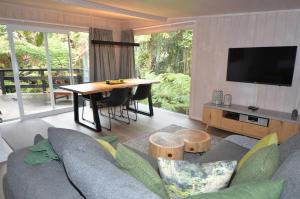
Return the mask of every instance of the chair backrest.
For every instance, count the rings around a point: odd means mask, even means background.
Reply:
[[[96,100],[99,101],[103,99],[103,93],[98,93],[94,94],[96,95]],[[84,99],[85,100],[91,100],[91,95],[82,95],[82,96]]]
[[[129,88],[115,88],[117,89],[113,89],[110,93],[110,95],[108,99],[107,104],[110,106],[116,106],[125,105],[123,104],[127,103],[129,94]]]
[[[151,85],[153,84],[142,84],[138,86],[136,91],[132,98],[134,100],[141,100],[146,99],[149,95],[151,91]]]

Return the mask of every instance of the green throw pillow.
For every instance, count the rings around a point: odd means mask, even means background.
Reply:
[[[266,180],[271,179],[272,176],[277,169],[279,164],[279,151],[278,146],[274,144],[259,150],[252,155],[237,172],[233,179],[231,183],[231,185],[238,185],[240,184],[252,182]]]
[[[244,184],[231,187],[218,192],[209,193],[196,195],[197,196],[192,196],[185,199],[279,199],[283,188],[283,180],[278,180],[274,181],[268,180],[270,181],[265,181],[253,183]]]
[[[158,174],[149,163],[140,156],[131,150],[121,144],[119,144],[118,143],[116,156],[115,161],[116,159],[116,164],[118,167],[143,184],[149,189],[164,199],[168,199],[169,197],[163,182]]]
[[[166,185],[167,190],[169,194],[170,198],[175,199],[181,198],[185,198],[189,196],[216,191],[228,186],[230,180],[235,170],[238,161],[220,161],[208,163],[198,164],[194,164],[187,161],[177,160],[169,160],[161,158],[158,158],[158,162],[160,173]]]

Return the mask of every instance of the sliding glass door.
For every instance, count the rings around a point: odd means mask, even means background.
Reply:
[[[46,57],[45,40],[45,33],[41,32],[24,30],[13,30],[13,38],[18,70],[19,82],[23,105],[24,113],[26,115],[48,111],[52,110],[51,99],[51,95],[50,91],[49,86],[51,86],[48,81],[48,73]]]
[[[72,110],[72,94],[64,90],[60,89],[60,86],[85,82],[89,81],[88,74],[88,33],[82,32],[72,32],[60,30],[34,27],[18,26],[8,25],[6,34],[7,36],[7,44],[9,44],[9,49],[4,52],[0,47],[0,54],[10,51],[6,53],[11,56],[11,61],[10,66],[3,66],[6,64],[1,64],[1,55],[0,57],[0,83],[4,81],[1,75],[6,70],[11,70],[5,73],[6,76],[11,75],[5,78],[5,83],[10,84],[14,94],[15,104],[18,104],[20,119],[31,117],[46,115],[59,111],[67,111]],[[4,99],[2,96],[8,89],[9,85],[5,86],[1,85],[0,101]],[[1,26],[0,28],[0,46],[1,42]],[[9,104],[5,102],[5,106]],[[16,106],[13,108],[16,110]]]
[[[19,118],[18,100],[15,88],[14,76],[12,66],[10,53],[8,36],[7,32],[6,25],[1,25],[0,23],[0,115],[1,121],[8,121]]]

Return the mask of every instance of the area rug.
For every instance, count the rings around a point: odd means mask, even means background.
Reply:
[[[160,132],[166,132],[173,133],[179,130],[186,129],[184,127],[172,124],[166,127],[144,135],[138,137],[130,140],[124,143],[123,144],[128,146],[143,153],[148,154],[149,146],[149,138],[153,133]],[[184,153],[184,160],[188,160],[192,162],[197,162],[197,160],[200,156],[201,158],[202,153]],[[222,140],[222,139],[223,138],[212,135],[211,136],[211,149],[219,142]]]

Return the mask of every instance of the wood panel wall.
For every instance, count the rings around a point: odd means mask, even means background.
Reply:
[[[300,75],[300,47],[298,50],[292,87],[283,87],[267,85],[259,85],[243,83],[227,82],[226,77],[228,48],[233,47],[273,46],[290,45],[300,45],[300,11],[292,11],[284,12],[276,12],[249,14],[226,16],[220,16],[202,17],[196,18],[194,33],[193,47],[192,76],[190,111],[191,118],[202,120],[202,105],[211,100],[211,96],[214,89],[222,89],[225,93],[230,93],[233,97],[233,103],[244,105],[256,105],[263,108],[272,109],[285,112],[291,112],[294,107],[300,109],[299,103]]]

